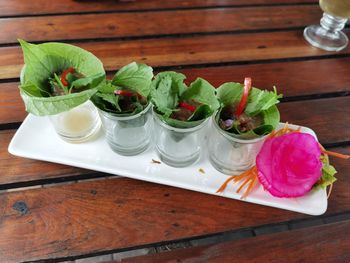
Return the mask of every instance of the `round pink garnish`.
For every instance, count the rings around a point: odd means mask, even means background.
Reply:
[[[277,137],[267,139],[264,143],[256,159],[256,164],[258,172],[258,177],[260,182],[264,187],[268,191],[274,196],[279,197],[297,197],[302,196],[309,192],[313,186],[321,176],[322,163],[320,159],[321,151],[319,144],[312,135],[298,132],[294,132]]]

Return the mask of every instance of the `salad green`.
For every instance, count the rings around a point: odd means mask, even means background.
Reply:
[[[153,70],[150,66],[133,62],[123,67],[116,73],[111,81],[107,81],[97,89],[98,91],[91,99],[95,106],[104,111],[119,115],[128,116],[136,114],[142,111],[148,104],[148,97],[150,93],[153,74]]]
[[[279,102],[279,100],[283,95],[278,95],[276,89],[272,91],[261,90],[253,87],[250,91],[247,100],[243,113],[238,116],[235,113],[244,93],[244,85],[239,83],[230,82],[222,85],[217,89],[217,97],[221,104],[220,110],[216,116],[216,121],[222,129],[228,132],[231,136],[243,139],[253,139],[268,134],[277,127],[280,120],[280,115],[276,106]]]
[[[183,74],[170,71],[157,74],[152,84],[151,97],[155,112],[161,120],[171,126],[179,128],[188,128],[197,126],[214,113],[218,109],[220,105],[216,97],[216,92],[214,87],[208,82],[202,78],[198,78],[187,87],[184,81],[186,77]]]
[[[20,93],[25,104],[27,111],[35,115],[43,116],[44,115],[52,115],[69,110],[87,101],[97,91],[97,87],[105,80],[105,73],[101,61],[91,53],[78,47],[69,44],[57,43],[30,44],[23,40],[19,40],[23,51],[25,65],[22,70],[21,75]]]

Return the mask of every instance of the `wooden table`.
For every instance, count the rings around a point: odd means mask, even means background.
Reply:
[[[330,198],[327,212],[323,216],[316,217],[247,203],[66,166],[11,156],[7,151],[9,142],[26,115],[18,90],[19,72],[24,60],[16,38],[34,42],[57,41],[75,44],[92,52],[102,60],[109,75],[131,61],[145,62],[158,70],[170,69],[185,73],[190,81],[199,76],[205,78],[216,86],[227,81],[242,81],[245,76],[252,76],[256,87],[269,89],[275,84],[285,97],[280,105],[282,120],[310,127],[315,130],[322,144],[331,150],[350,154],[350,46],[338,53],[327,52],[313,48],[304,41],[302,31],[305,26],[319,21],[322,13],[316,1],[308,0],[176,0],[138,0],[134,2],[118,2],[113,0],[93,1],[0,0],[0,190],[0,262],[17,262],[42,260],[63,261],[99,256],[85,262],[96,262],[103,259],[116,259],[126,255],[120,252],[150,251],[157,253],[124,259],[128,262],[234,262],[244,261],[261,262],[350,262],[350,161],[332,160],[339,173]]]

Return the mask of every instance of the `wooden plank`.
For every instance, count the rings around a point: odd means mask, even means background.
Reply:
[[[157,39],[152,39],[132,41],[115,41],[79,43],[75,44],[95,54],[104,64],[105,69],[110,71],[115,70],[133,61],[146,63],[154,67],[217,63],[238,63],[265,60],[302,58],[307,57],[336,55],[349,54],[350,46],[337,53],[329,52],[314,48],[307,44],[304,39],[300,30],[296,31],[259,33],[241,34],[232,34],[204,36],[180,37],[182,38],[169,37]],[[23,64],[22,52],[18,46],[12,47],[4,47],[0,49],[0,79],[14,78],[18,78],[20,70]],[[350,32],[348,29],[344,32]]]
[[[281,122],[287,122],[309,127],[315,131],[321,144],[330,143],[335,143],[339,142],[350,141],[350,96],[344,97],[308,101],[304,101],[283,103],[279,105],[281,116]]]
[[[0,178],[0,184],[6,184],[39,180],[44,180],[56,178],[69,177],[75,176],[83,174],[90,174],[94,173],[93,171],[52,163],[33,160],[31,159],[16,157],[12,155],[7,151],[8,145],[13,136],[15,132],[14,130],[7,130],[3,131],[0,131],[0,169],[1,173]]]
[[[17,43],[18,38],[26,39],[28,41],[50,41],[124,37],[129,37],[193,33],[221,32],[266,29],[300,27],[317,22],[321,16],[321,9],[315,5],[310,5],[306,6],[277,6],[249,8],[235,8],[196,10],[167,11],[159,12],[147,12],[112,14],[98,14],[55,16],[14,18],[0,19],[0,28],[2,28],[2,34],[0,34],[0,44],[13,43]]]
[[[34,1],[20,0],[0,0],[0,4],[1,16],[50,14],[73,13],[77,12],[81,13],[88,12],[102,12],[121,11],[142,10],[174,8],[192,8],[215,7],[247,5],[260,5],[306,3],[318,3],[314,0],[250,0],[248,3],[244,0],[205,0],[207,1],[199,0],[175,0],[169,1],[155,0],[119,1],[115,0],[91,1],[74,1],[68,0],[54,1],[38,0]]]
[[[164,262],[162,263],[179,262],[185,263],[194,262],[232,262],[232,258],[236,262],[278,262],[282,263],[297,262],[350,262],[350,221],[345,222],[332,224],[274,234],[255,237],[237,241],[233,241],[191,248],[174,250],[175,251],[147,255],[127,259],[117,262],[123,262],[127,263],[140,262],[146,263],[155,262]]]
[[[348,106],[350,102],[350,97],[338,98],[306,101],[283,103],[280,105],[280,109],[282,117],[282,121],[286,121],[310,127],[316,132],[320,142],[326,144],[339,143],[345,141],[350,141],[350,127],[349,123],[350,109]],[[0,169],[2,172],[0,178],[0,184],[16,183],[37,180],[75,176],[82,173],[90,173],[92,172],[59,165],[54,165],[47,163],[11,156],[7,151],[7,147],[15,131],[0,131]]]
[[[152,243],[175,240],[261,225],[311,217],[296,213],[223,198],[180,189],[123,178],[89,182],[81,182],[77,184],[51,187],[47,189],[36,189],[0,194],[0,257],[6,262],[13,262],[72,256],[144,245]],[[350,207],[350,180],[347,175],[350,169],[349,162],[340,161],[342,168],[338,166],[339,178],[330,200],[327,214],[349,211]],[[21,202],[22,210],[16,211],[16,202]],[[341,151],[349,153],[350,146]]]
[[[204,78],[216,87],[220,86],[222,83],[231,81],[238,82],[242,82],[245,76],[251,76],[253,80],[253,85],[262,89],[270,89],[275,85],[280,92],[286,97],[295,96],[299,96],[350,91],[350,75],[348,69],[350,66],[350,58],[339,58],[335,59],[317,60],[261,64],[239,65],[218,67],[196,68],[178,70],[186,75],[189,83],[199,77]],[[330,78],[330,68],[332,73]]]

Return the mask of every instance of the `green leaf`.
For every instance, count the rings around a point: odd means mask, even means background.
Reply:
[[[112,80],[112,84],[116,86],[120,86],[126,88],[128,88],[136,92],[145,97],[149,95],[151,89],[151,85],[153,76],[153,69],[149,66],[145,64],[140,64],[133,62],[121,68],[115,75]]]
[[[96,74],[82,78],[80,78],[72,82],[71,85],[72,88],[79,88],[83,87],[86,88],[96,87],[100,84],[102,83],[102,82],[105,78],[105,74],[103,73],[99,73],[97,74]]]
[[[57,114],[61,112],[67,111],[89,100],[92,95],[98,90],[92,89],[87,90],[77,93],[59,96],[49,97],[43,97],[31,96],[27,91],[27,86],[24,86],[25,88],[20,87],[20,92],[23,100],[25,104],[26,110],[27,111],[35,115],[40,116]]]
[[[188,121],[196,121],[205,119],[210,116],[211,116],[213,112],[212,108],[208,105],[203,104],[203,105],[198,106],[193,114],[189,117]]]
[[[256,88],[252,88],[249,94],[248,101],[244,112],[250,116],[255,116],[260,115],[263,120],[263,124],[253,130],[242,133],[238,128],[239,122],[233,122],[232,126],[227,128],[226,131],[230,133],[234,137],[245,139],[251,139],[259,137],[265,135],[269,133],[276,128],[279,123],[280,119],[280,115],[276,105],[276,104],[280,103],[278,99],[283,95],[278,95],[276,90],[274,87],[274,91],[270,91],[262,90]],[[230,82],[222,84],[217,90],[217,96],[222,105],[222,108],[229,105],[238,105],[241,99],[243,92],[244,85],[239,83]],[[220,121],[217,116],[216,121]]]
[[[157,110],[167,116],[170,116],[172,112],[176,107],[178,105],[180,96],[187,87],[183,82],[186,77],[183,74],[174,72],[163,72],[158,74],[152,82],[151,99]]]
[[[99,83],[96,82],[104,80],[105,73],[102,64],[99,59],[89,52],[78,47],[72,45],[60,43],[45,43],[37,45],[28,43],[23,40],[19,40],[23,51],[25,65],[22,70],[21,75],[21,84],[20,88],[22,97],[26,107],[27,111],[35,115],[50,115],[59,113],[70,109],[83,103],[87,100],[96,92],[95,88]],[[51,77],[56,73],[60,73],[70,67],[73,67],[80,73],[89,78],[95,75],[101,76],[93,80],[88,87],[92,91],[87,91],[61,96],[49,97],[47,93],[51,93],[49,81]]]
[[[181,94],[180,99],[182,101],[190,101],[192,100],[208,106],[210,107],[211,111],[210,115],[220,107],[219,101],[216,97],[216,91],[214,87],[208,82],[205,80],[201,78],[197,78],[195,81],[190,84],[189,88],[185,89],[183,93]]]
[[[231,105],[239,102],[242,96],[243,92],[243,85],[239,83],[229,82],[223,84],[217,88],[217,97],[223,106]]]
[[[315,185],[314,187],[325,188],[333,183],[337,180],[335,176],[334,176],[337,172],[335,168],[331,165],[329,163],[329,158],[323,155],[321,156],[322,168],[322,175],[321,177]]]
[[[169,125],[174,127],[183,128],[188,128],[196,126],[212,115],[215,110],[219,108],[220,105],[216,97],[216,92],[214,87],[210,83],[203,79],[199,78],[192,82],[188,88],[184,83],[185,77],[182,73],[170,72],[163,72],[158,74],[152,84],[151,98],[157,112],[162,116],[161,119]],[[171,113],[176,110],[180,101],[184,101],[200,103],[201,105],[197,107],[195,112],[191,115],[187,121],[182,121],[170,118]]]
[[[273,91],[261,90],[254,88],[253,88],[250,93],[248,98],[248,102],[244,112],[250,116],[254,116],[260,113],[260,112],[268,110],[271,107],[279,103],[279,99],[283,96],[281,95],[277,95],[277,93],[276,89]]]

